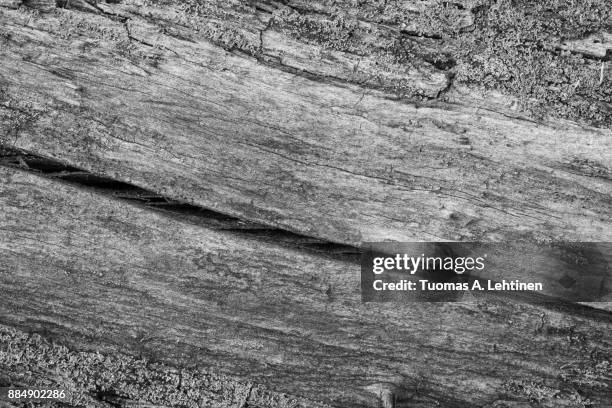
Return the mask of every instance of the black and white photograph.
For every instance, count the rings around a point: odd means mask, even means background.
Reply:
[[[612,0],[0,0],[0,408],[612,408]]]

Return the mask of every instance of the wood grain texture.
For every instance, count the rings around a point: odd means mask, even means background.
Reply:
[[[339,406],[378,406],[388,393],[393,393],[400,407],[525,407],[576,407],[587,405],[604,408],[610,400],[611,314],[568,304],[550,308],[495,299],[474,303],[444,304],[364,304],[360,301],[358,265],[166,217],[145,209],[26,172],[0,167],[0,323],[18,329],[0,328],[0,364],[5,375],[24,381],[44,380],[75,387],[83,398],[96,393],[96,380],[107,395],[177,407],[184,395],[146,396],[146,390],[165,387],[177,377],[160,378],[172,368],[187,370],[186,377],[203,382],[196,396],[219,402],[222,394],[248,383],[305,398],[293,404],[246,402],[250,406],[286,407],[317,406],[312,400]],[[27,340],[19,330],[39,333],[69,349],[48,348],[44,340]],[[221,386],[206,385],[206,378],[228,376]],[[142,357],[163,365],[158,369],[148,368]],[[129,356],[119,365],[117,355]],[[103,373],[118,370],[111,379]],[[124,381],[135,378],[132,389]]]
[[[610,240],[612,215],[610,173],[612,133],[605,124],[607,96],[598,94],[609,82],[607,71],[600,83],[600,60],[584,60],[597,88],[589,97],[604,119],[580,125],[562,118],[534,120],[510,90],[475,88],[467,82],[448,88],[452,72],[440,60],[427,61],[427,48],[442,56],[442,50],[458,46],[443,33],[425,32],[423,21],[411,43],[425,42],[407,61],[384,60],[380,53],[394,55],[391,48],[373,46],[384,38],[408,40],[415,28],[399,29],[380,19],[373,23],[364,16],[344,16],[352,24],[373,24],[372,38],[355,28],[361,49],[348,40],[328,45],[329,38],[346,31],[338,19],[325,23],[329,11],[317,3],[298,16],[300,3],[205,3],[142,2],[128,1],[123,4],[98,3],[96,13],[59,9],[41,16],[24,10],[0,9],[2,40],[0,67],[2,143],[56,159],[110,178],[135,184],[157,193],[248,220],[331,241],[356,245],[363,241],[560,239],[579,240]],[[321,29],[320,39],[306,39],[298,30],[311,24]],[[550,49],[562,46],[550,35]],[[583,106],[568,96],[566,104]],[[421,6],[416,6],[410,13],[422,14]]]
[[[453,304],[363,304],[360,300],[358,263],[346,257],[306,250],[308,241],[359,245],[365,241],[507,240],[612,240],[610,10],[606,0],[483,1],[248,1],[148,0],[52,2],[0,1],[0,149],[8,147],[52,159],[114,181],[140,186],[152,194],[237,217],[223,227],[193,221],[195,217],[170,217],[29,172],[0,167],[0,367],[2,383],[52,383],[76,388],[76,402],[98,406],[181,406],[190,405],[277,408],[316,407],[483,407],[606,407],[612,399],[612,319],[609,312],[570,304],[542,306],[503,297]],[[296,232],[287,242],[250,235],[230,225],[239,223]]]

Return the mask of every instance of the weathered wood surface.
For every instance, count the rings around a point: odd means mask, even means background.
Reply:
[[[381,397],[392,390],[400,407],[530,407],[605,407],[611,397],[612,317],[606,312],[570,305],[551,308],[492,299],[473,304],[363,304],[360,300],[358,263],[340,260],[170,218],[147,209],[20,170],[0,166],[0,324],[11,326],[0,328],[0,381],[25,383],[44,380],[76,389],[81,402],[102,395],[123,399],[119,406],[135,399],[174,407],[190,395],[213,406],[314,407],[319,400],[338,406],[381,406]],[[33,331],[70,348],[47,348],[45,339],[26,340],[20,330]],[[182,367],[190,381],[176,392],[168,390]],[[260,387],[307,398],[294,403]],[[258,392],[250,394],[243,392],[249,381]],[[152,367],[137,359],[142,356],[161,366]],[[237,395],[248,397],[244,406]]]
[[[391,392],[400,407],[606,407],[612,399],[611,314],[577,305],[540,306],[492,298],[469,304],[361,304],[358,265],[349,257],[305,250],[324,241],[356,245],[369,240],[608,240],[612,239],[610,9],[607,0],[571,1],[213,1],[0,1],[0,145],[57,160],[109,179],[131,183],[157,195],[238,217],[233,221],[195,222],[197,217],[170,217],[23,171],[0,168],[0,324],[0,382],[52,381],[77,389],[76,402],[100,406],[135,406],[141,400],[156,406],[178,406],[199,401],[206,406],[258,407],[389,406]],[[286,242],[241,231],[260,225],[296,232]],[[47,346],[49,338],[70,348]],[[44,335],[26,340],[31,331]]]
[[[116,350],[112,353],[102,354],[98,351],[76,351],[55,343],[50,342],[39,335],[26,333],[7,326],[0,325],[0,383],[17,387],[31,387],[35,385],[65,389],[67,398],[63,403],[38,403],[38,406],[80,406],[102,408],[114,407],[137,408],[192,407],[229,407],[294,408],[303,407],[324,408],[329,406],[302,398],[276,393],[255,384],[220,375],[216,375],[201,369],[178,368],[127,355],[121,350]],[[16,407],[19,403],[7,404],[0,398],[0,407]]]
[[[610,95],[609,54],[610,7],[606,1],[572,2],[375,2],[356,6],[353,2],[184,2],[127,0],[119,4],[71,2],[73,8],[44,13],[0,7],[0,70],[1,102],[0,143],[59,160],[114,179],[130,182],[157,193],[248,220],[335,242],[356,245],[363,241],[547,239],[604,240],[612,239]]]

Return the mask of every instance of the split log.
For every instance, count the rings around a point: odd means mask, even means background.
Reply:
[[[44,381],[74,390],[79,401],[111,401],[127,407],[131,401],[172,406],[199,399],[237,406],[289,407],[318,406],[312,400],[339,406],[386,406],[391,398],[400,407],[473,407],[526,406],[534,401],[541,407],[605,406],[609,400],[612,320],[609,313],[573,305],[541,306],[490,299],[477,303],[436,304],[416,303],[411,305],[360,303],[359,264],[248,237],[170,218],[147,209],[23,171],[0,167],[0,325],[0,365],[4,383]],[[39,333],[63,346],[58,348],[36,337],[29,339],[20,331]],[[176,389],[177,371],[184,369],[185,389]],[[256,390],[243,405],[244,387],[250,382]],[[281,402],[280,392],[305,398]]]

